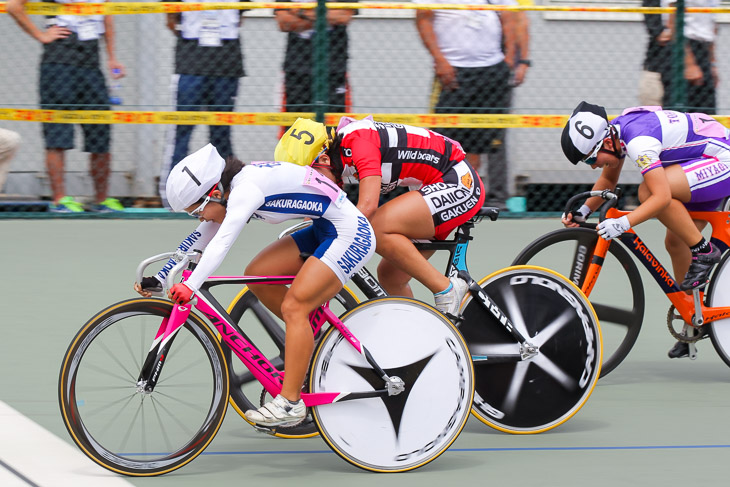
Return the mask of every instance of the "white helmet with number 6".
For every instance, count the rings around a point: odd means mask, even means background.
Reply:
[[[563,130],[561,140],[561,145],[564,153],[571,163],[586,162],[590,164],[595,162],[594,158],[602,146],[602,142],[610,134],[610,126],[605,108],[600,106],[591,104],[583,101],[576,107]]]

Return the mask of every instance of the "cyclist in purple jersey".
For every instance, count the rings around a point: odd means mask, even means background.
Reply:
[[[602,170],[593,190],[615,189],[624,162],[627,158],[638,167],[643,177],[639,190],[640,205],[629,214],[617,219],[608,219],[598,224],[598,234],[607,239],[616,238],[634,226],[655,217],[667,227],[665,245],[671,257],[675,276],[682,290],[689,291],[704,286],[713,267],[720,259],[721,251],[703,238],[701,232],[708,222],[692,220],[687,210],[702,211],[714,211],[730,193],[730,131],[710,116],[699,113],[685,113],[661,109],[661,107],[631,107],[610,122],[603,107],[582,102],[574,111],[563,130],[561,141],[564,154],[574,164],[581,162]],[[602,203],[601,198],[591,198],[577,211],[563,217],[563,224],[575,227]],[[678,342],[668,355],[672,358],[687,356],[687,343]]]

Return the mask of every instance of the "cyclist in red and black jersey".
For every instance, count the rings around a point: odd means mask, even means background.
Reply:
[[[412,276],[434,293],[437,310],[456,316],[460,304],[467,290],[467,283],[453,276],[449,279],[427,261],[433,252],[420,253],[413,244],[412,239],[445,239],[455,228],[475,215],[484,202],[485,194],[483,184],[475,170],[468,164],[464,150],[458,142],[424,128],[392,123],[376,122],[370,117],[359,121],[343,116],[329,143],[319,156],[323,162],[342,169],[343,182],[359,183],[358,209],[369,219],[376,233],[376,250],[383,258],[378,267],[378,276],[382,286],[392,295],[413,296],[409,283]],[[391,200],[379,207],[380,195],[392,191],[399,186],[409,187],[410,191]]]

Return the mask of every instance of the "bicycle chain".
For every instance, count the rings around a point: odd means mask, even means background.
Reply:
[[[683,328],[686,323],[681,317],[680,315],[675,313],[676,309],[674,305],[671,305],[667,315],[667,324],[670,334],[676,339],[681,342],[688,343],[694,343],[700,340],[708,337],[707,331],[704,325],[699,327],[695,327],[696,334],[691,337],[686,336],[683,332],[678,332],[674,329],[673,322],[675,320],[681,321]]]

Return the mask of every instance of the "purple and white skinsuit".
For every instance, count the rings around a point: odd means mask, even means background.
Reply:
[[[683,113],[649,106],[628,108],[618,117],[611,121],[618,131],[624,154],[637,165],[643,175],[656,168],[680,164],[685,172],[692,194],[691,199],[685,206],[691,211],[711,211],[717,209],[722,200],[730,194],[730,131],[711,116],[700,113]]]

